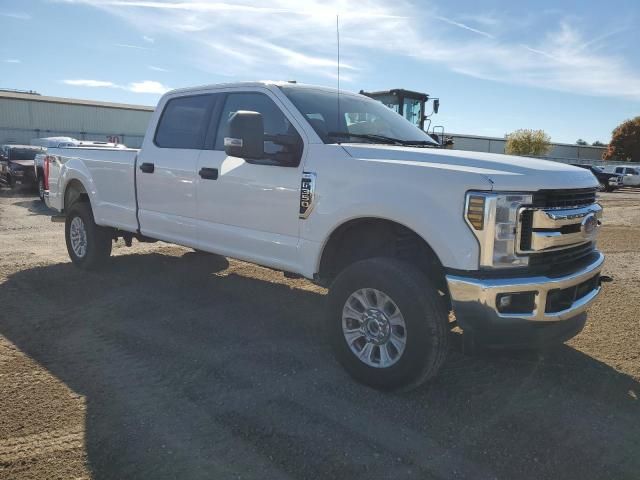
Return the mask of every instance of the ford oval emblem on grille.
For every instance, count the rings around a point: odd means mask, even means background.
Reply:
[[[598,221],[595,214],[591,213],[584,218],[581,224],[581,231],[585,237],[589,237],[594,234],[596,230],[598,225]]]

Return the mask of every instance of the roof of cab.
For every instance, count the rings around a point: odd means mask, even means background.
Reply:
[[[198,86],[181,88],[172,90],[165,94],[168,95],[205,90],[215,88],[242,87],[268,87],[272,86],[293,88],[300,89],[307,89],[320,90],[328,92],[337,93],[338,89],[324,86],[299,83],[291,81],[272,81],[266,80],[264,81],[242,82],[234,82],[202,85]],[[358,95],[357,93],[349,91],[343,91],[341,88],[340,93]]]

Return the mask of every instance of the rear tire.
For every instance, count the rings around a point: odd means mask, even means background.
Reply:
[[[93,270],[102,266],[110,256],[112,248],[112,229],[99,226],[95,223],[90,204],[85,201],[78,201],[71,206],[66,216],[65,227],[65,236],[68,253],[73,263],[78,267],[85,270]]]
[[[356,381],[381,390],[409,390],[434,377],[445,361],[448,350],[448,319],[446,306],[435,287],[423,273],[410,264],[390,258],[375,258],[357,262],[343,270],[334,281],[329,292],[329,323],[330,339],[338,361]]]
[[[40,200],[44,202],[44,193],[45,189],[44,184],[44,180],[41,176],[39,177],[38,178],[38,186],[37,184],[38,192],[38,197],[39,195]]]

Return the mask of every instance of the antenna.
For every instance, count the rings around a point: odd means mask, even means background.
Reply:
[[[339,15],[336,15],[336,27],[337,49],[337,99],[338,115],[336,127],[337,130],[340,130],[340,120],[341,116],[340,111],[340,45],[339,22]]]

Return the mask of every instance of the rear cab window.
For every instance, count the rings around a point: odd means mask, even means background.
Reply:
[[[213,106],[215,102],[215,96],[211,94],[197,95],[171,98],[165,106],[155,132],[154,141],[155,145],[160,148],[181,149],[202,149]]]

